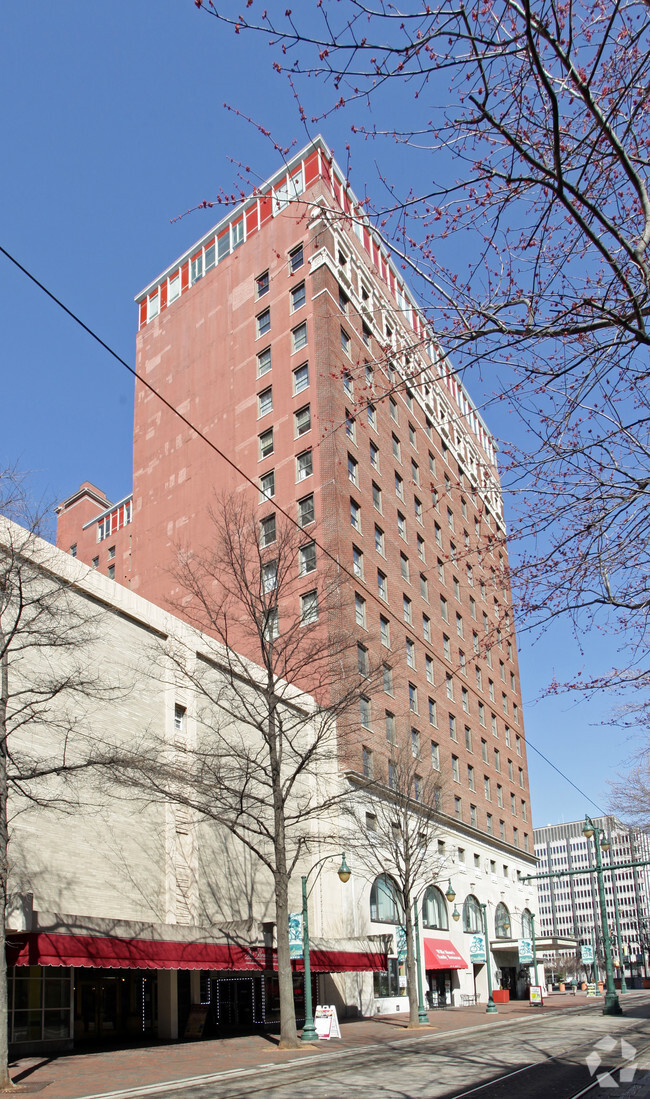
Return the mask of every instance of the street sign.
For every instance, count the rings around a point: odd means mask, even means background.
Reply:
[[[523,938],[518,940],[518,948],[519,964],[534,964],[533,952],[532,939],[525,939]]]
[[[290,959],[301,959],[303,956],[303,920],[302,913],[289,913],[289,933]]]
[[[476,964],[485,963],[487,959],[486,952],[485,936],[475,932],[470,939],[469,947],[470,963]]]

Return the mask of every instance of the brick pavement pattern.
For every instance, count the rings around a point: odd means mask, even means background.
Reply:
[[[588,1002],[599,1008],[600,1001],[587,1001],[582,995],[557,994],[548,997],[541,1008],[522,1001],[498,1006],[498,1015],[486,1015],[484,1004],[461,1008],[440,1009],[428,1013],[430,1026],[421,1030],[409,1030],[403,1015],[377,1016],[372,1019],[341,1021],[341,1039],[295,1050],[278,1050],[276,1034],[257,1034],[200,1041],[192,1043],[156,1044],[136,1048],[21,1059],[12,1063],[12,1078],[24,1093],[41,1093],[48,1099],[76,1099],[121,1091],[129,1088],[160,1085],[218,1073],[267,1067],[293,1060],[381,1043],[411,1040],[418,1034],[446,1033],[467,1028],[502,1025],[506,1022],[561,1010],[584,1008]]]

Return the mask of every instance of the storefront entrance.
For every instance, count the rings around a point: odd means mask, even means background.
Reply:
[[[156,1028],[156,973],[147,974],[126,970],[90,969],[75,969],[73,998],[74,1012],[74,1043],[95,1044],[105,1044],[115,1041],[136,1040],[152,1035]]]

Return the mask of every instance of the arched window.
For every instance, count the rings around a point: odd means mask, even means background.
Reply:
[[[448,930],[448,916],[445,898],[441,891],[436,886],[430,886],[425,892],[422,903],[422,921],[423,927],[428,928]]]
[[[466,898],[463,905],[463,931],[470,933],[479,933],[483,930],[482,913],[480,905],[477,899],[474,895],[470,894]]]
[[[370,899],[370,917],[372,921],[399,924],[403,919],[403,907],[398,887],[390,876],[382,874],[375,879],[371,888]]]
[[[495,919],[495,934],[497,938],[509,938],[511,933],[511,922],[509,910],[505,904],[501,902],[496,906]]]
[[[533,939],[533,916],[529,909],[525,908],[522,913],[522,938]]]

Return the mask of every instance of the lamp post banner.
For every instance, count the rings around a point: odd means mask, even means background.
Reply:
[[[396,950],[398,961],[403,962],[407,956],[407,950],[406,931],[404,926],[398,925],[396,928],[396,933],[395,937],[396,941]]]
[[[534,958],[533,952],[532,939],[524,938],[520,938],[518,941],[518,955],[520,964],[533,964]]]
[[[581,959],[583,963],[588,964],[593,964],[594,958],[594,954],[593,949],[591,945],[581,945]]]
[[[303,920],[302,913],[289,913],[289,933],[290,959],[303,959]]]
[[[484,934],[476,933],[471,936],[469,947],[470,963],[474,964],[485,963],[487,960],[485,938]]]

